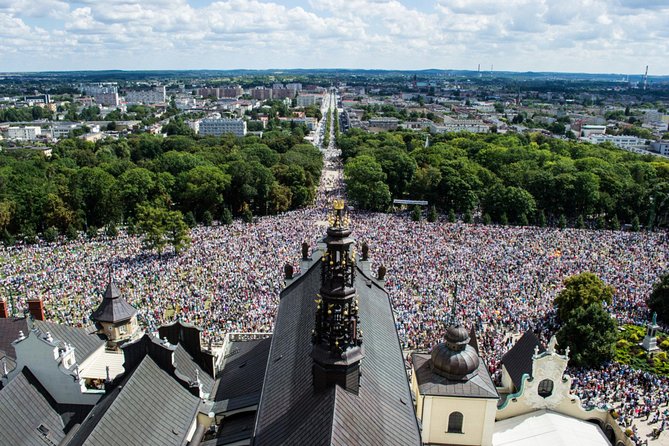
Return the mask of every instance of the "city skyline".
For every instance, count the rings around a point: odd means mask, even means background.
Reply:
[[[0,72],[85,70],[244,69],[336,68],[417,70],[430,68],[476,70],[514,71],[642,74],[648,64],[650,75],[669,75],[669,4],[661,0],[567,0],[557,3],[553,1],[513,0],[506,2],[483,0],[390,1],[384,0],[234,0],[214,2],[203,0],[123,0],[112,5],[92,0],[0,0]]]

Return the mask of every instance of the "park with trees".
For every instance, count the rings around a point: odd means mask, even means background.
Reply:
[[[541,134],[482,134],[450,133],[428,136],[423,133],[408,131],[368,133],[358,129],[353,129],[337,138],[345,164],[345,176],[349,197],[360,208],[379,211],[386,211],[395,197],[426,200],[443,213],[473,214],[482,222],[490,221],[503,224],[568,226],[617,229],[627,223],[631,229],[665,227],[669,224],[669,160],[627,152],[608,144],[596,145],[547,137]]]
[[[157,230],[156,225],[161,226],[162,236],[149,237],[147,245],[160,252],[169,238],[182,233],[183,229],[175,220],[206,224],[213,220],[230,221],[231,217],[275,214],[303,206],[313,201],[323,165],[322,156],[317,149],[303,140],[304,130],[299,127],[266,131],[262,138],[251,136],[236,139],[232,134],[220,137],[168,136],[140,134],[116,140],[108,139],[93,143],[74,138],[62,140],[55,145],[50,158],[29,150],[16,150],[0,153],[0,231],[6,244],[22,237],[26,241],[35,240],[35,235],[75,234],[82,230],[93,235],[98,228],[121,225],[147,234]],[[174,245],[177,250],[186,246],[177,241]]]

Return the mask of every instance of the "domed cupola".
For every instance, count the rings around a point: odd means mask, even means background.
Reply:
[[[450,380],[466,381],[473,377],[476,373],[479,366],[480,360],[479,356],[475,348],[470,345],[470,336],[467,330],[456,316],[457,296],[457,284],[456,282],[452,309],[450,317],[445,322],[448,326],[446,330],[444,341],[432,349],[431,356],[432,371]]]

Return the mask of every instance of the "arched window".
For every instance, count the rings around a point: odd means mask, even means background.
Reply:
[[[538,389],[538,393],[541,397],[546,398],[552,395],[554,384],[552,380],[548,379],[543,379],[539,384]]]
[[[449,415],[448,426],[448,433],[462,433],[463,419],[463,414],[459,412],[453,412]]]

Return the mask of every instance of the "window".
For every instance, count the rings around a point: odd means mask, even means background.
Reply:
[[[546,398],[552,395],[554,385],[553,381],[548,379],[543,379],[539,384],[538,389],[538,393],[541,397]]]
[[[119,327],[119,332],[121,335],[125,335],[127,332],[127,326],[125,325],[123,325]]]
[[[462,433],[463,418],[463,414],[459,412],[452,412],[449,417],[448,424],[448,433]]]

